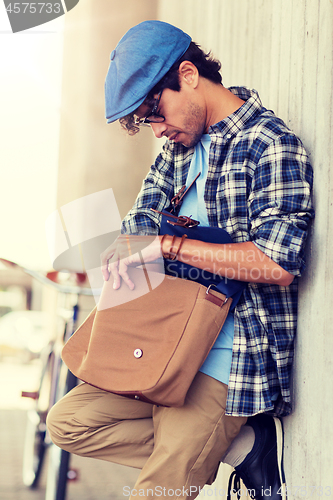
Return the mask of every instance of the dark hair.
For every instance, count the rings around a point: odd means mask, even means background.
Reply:
[[[221,63],[212,57],[210,52],[206,53],[196,43],[191,42],[189,47],[182,57],[176,61],[167,73],[149,93],[147,97],[149,98],[160,91],[166,88],[176,91],[180,91],[179,74],[178,70],[180,65],[183,61],[191,61],[197,68],[199,75],[215,83],[220,84],[222,83],[222,78],[220,73]]]
[[[190,61],[198,68],[199,75],[217,84],[222,84],[222,77],[220,71],[221,67],[221,63],[211,55],[211,52],[205,53],[196,42],[191,42],[188,48],[181,58],[177,60],[169,70],[148,94],[145,100],[145,103],[154,105],[154,95],[166,88],[168,88],[174,91],[180,91],[179,70],[180,64],[184,61]],[[136,134],[139,130],[139,126],[135,125],[134,112],[118,120],[122,127],[127,130],[130,135]]]

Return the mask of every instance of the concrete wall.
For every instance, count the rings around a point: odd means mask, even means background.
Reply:
[[[331,0],[142,0],[126,0],[126,6],[119,0],[84,0],[66,15],[60,161],[59,169],[58,206],[90,193],[109,187],[114,189],[121,216],[129,209],[138,191],[143,177],[149,167],[155,145],[149,130],[129,139],[116,124],[106,126],[104,118],[104,80],[111,51],[127,29],[143,20],[157,18],[173,23],[188,32],[195,40],[222,60],[223,85],[243,85],[258,89],[265,106],[275,111],[302,139],[311,157],[315,173],[314,196],[317,214],[308,245],[308,268],[302,280],[299,304],[299,324],[294,375],[294,414],[285,419],[285,464],[290,499],[333,495],[332,463],[333,433],[329,417],[333,409],[331,388],[333,372],[331,357],[333,345],[331,330],[333,324],[332,289],[332,231],[330,227],[332,208],[330,197],[332,186],[330,170],[332,159],[332,53],[333,5]],[[224,485],[228,469],[224,465],[215,484]]]
[[[178,26],[186,31],[206,49],[210,49],[221,60],[224,85],[244,85],[258,90],[264,105],[273,110],[301,137],[311,157],[315,173],[314,197],[316,208],[316,219],[312,228],[308,248],[308,268],[302,280],[299,302],[299,323],[294,374],[294,414],[284,419],[285,431],[285,464],[288,486],[290,490],[289,498],[327,496],[333,495],[333,433],[330,418],[333,410],[332,391],[333,370],[332,357],[333,344],[332,269],[332,202],[331,197],[333,185],[331,176],[332,156],[332,108],[333,68],[332,63],[333,5],[331,0],[232,0],[159,0],[159,18]],[[226,471],[221,470],[217,484],[222,484]]]

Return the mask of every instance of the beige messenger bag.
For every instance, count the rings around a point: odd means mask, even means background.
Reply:
[[[151,272],[141,268],[128,268],[128,274],[136,286],[132,292],[123,281],[119,290],[113,290],[112,280],[105,282],[98,305],[90,314],[65,345],[62,352],[63,359],[67,366],[79,379],[106,391],[163,406],[182,406],[191,383],[213,345],[227,316],[232,300],[210,287],[206,287],[196,282]]]

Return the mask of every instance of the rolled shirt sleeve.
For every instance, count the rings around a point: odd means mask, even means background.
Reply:
[[[251,192],[248,201],[250,224],[250,238],[256,246],[275,262],[288,272],[299,277],[305,268],[304,248],[308,229],[309,220],[314,217],[314,212],[311,199],[312,177],[312,170],[306,153],[300,140],[294,134],[283,134],[275,139],[264,151],[258,163],[253,176]]]

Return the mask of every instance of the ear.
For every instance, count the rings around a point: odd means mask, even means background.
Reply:
[[[180,64],[178,72],[179,71],[180,82],[191,86],[194,88],[196,88],[198,84],[199,79],[199,75],[198,70],[194,64],[192,62],[188,61],[184,61]]]

